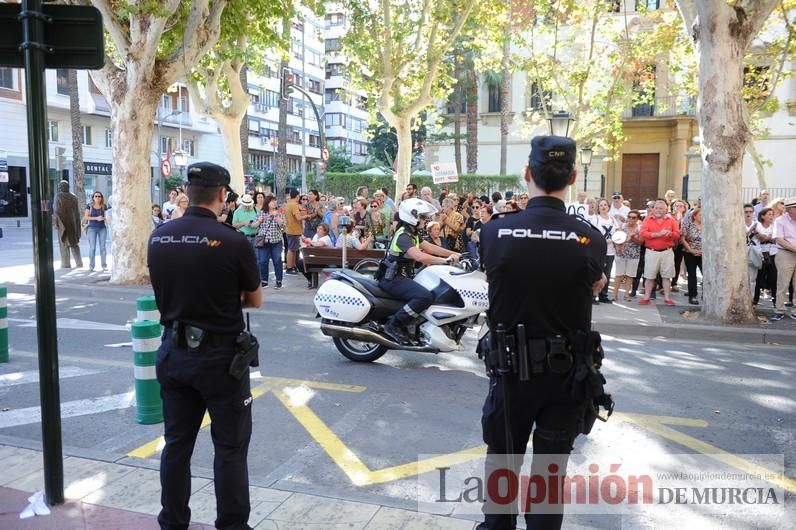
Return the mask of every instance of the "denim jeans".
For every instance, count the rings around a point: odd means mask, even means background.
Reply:
[[[267,242],[264,247],[256,248],[256,254],[262,282],[268,282],[269,276],[269,260],[274,264],[276,280],[280,284],[283,279],[282,254],[282,242],[269,244]]]
[[[89,226],[87,232],[89,243],[89,269],[94,270],[97,243],[99,243],[100,256],[101,260],[101,265],[103,269],[107,268],[106,253],[106,237],[107,227],[104,226],[99,228]]]

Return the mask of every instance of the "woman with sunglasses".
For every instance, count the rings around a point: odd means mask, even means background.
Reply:
[[[94,270],[96,250],[99,243],[102,272],[107,271],[106,248],[107,221],[105,214],[107,207],[102,193],[96,190],[92,195],[92,202],[86,205],[84,216],[84,220],[88,222],[87,234],[89,241],[89,270],[93,272]]]
[[[467,240],[467,251],[472,258],[477,258],[478,252],[480,228],[482,227],[481,214],[483,203],[479,198],[473,201],[471,208],[471,215],[467,220],[465,224],[465,232]]]
[[[376,241],[383,241],[387,238],[389,230],[389,220],[382,212],[380,203],[376,200],[372,200],[370,204],[365,221],[365,232],[366,236],[371,237]]]
[[[631,210],[627,213],[626,222],[620,227],[627,235],[627,240],[622,244],[616,246],[614,290],[614,299],[618,301],[621,287],[625,285],[624,297],[625,301],[633,299],[634,295],[632,292],[633,280],[637,273],[641,254],[641,247],[643,240],[640,235],[640,214],[638,210]]]

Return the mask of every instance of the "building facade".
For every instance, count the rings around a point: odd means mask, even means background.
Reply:
[[[345,71],[348,66],[346,57],[341,51],[342,46],[341,42],[348,28],[348,21],[345,12],[339,4],[327,3],[325,21],[325,50],[326,56],[324,101],[326,110],[325,121],[328,148],[346,153],[355,164],[364,163],[368,157],[369,142],[366,134],[370,117],[367,108],[367,99],[364,93],[353,88],[350,75]]]
[[[293,74],[296,85],[300,86],[310,95],[309,99],[297,90],[291,92],[287,106],[287,147],[289,185],[300,188],[302,175],[316,173],[321,157],[321,140],[320,129],[323,120],[324,68],[324,28],[323,19],[304,11],[292,24],[290,54],[287,71]],[[268,182],[267,189],[273,184],[276,155],[278,148],[280,88],[281,82],[280,62],[278,56],[270,55],[263,72],[248,71],[248,88],[251,101],[247,116],[249,157],[246,173],[262,183]],[[312,103],[318,111],[321,121],[319,125]]]
[[[160,200],[160,160],[168,153],[172,154],[181,148],[188,156],[188,164],[198,160],[207,160],[223,163],[224,159],[220,138],[214,121],[191,111],[193,106],[185,87],[177,87],[176,92],[164,94],[156,115],[151,118],[155,125],[150,154],[151,174],[144,185],[151,186],[153,200]],[[19,69],[0,68],[0,113],[3,117],[4,126],[0,131],[0,166],[7,165],[7,176],[0,177],[0,217],[24,218],[30,216],[29,169],[26,105],[23,71]],[[77,74],[81,116],[86,202],[93,191],[99,190],[114,203],[112,182],[113,156],[109,105],[91,80],[88,72],[79,70]],[[46,70],[47,128],[49,150],[50,190],[54,194],[58,180],[65,179],[73,183],[73,155],[67,70]],[[174,166],[174,172],[178,175],[182,168]]]
[[[696,118],[696,99],[671,89],[669,65],[663,60],[654,66],[654,92],[649,102],[624,109],[622,118],[625,140],[619,152],[612,158],[596,151],[585,175],[585,166],[578,164],[578,177],[572,192],[586,189],[590,196],[604,196],[619,190],[637,206],[648,199],[661,196],[668,190],[674,190],[678,196],[694,199],[700,196],[702,188],[702,172],[699,151],[699,134]],[[765,181],[773,196],[796,194],[796,181],[790,174],[789,162],[796,138],[796,79],[790,77],[780,85],[775,94],[781,103],[777,112],[764,117],[763,126],[768,134],[754,140],[757,149],[768,164],[765,168]],[[513,72],[511,82],[510,100],[511,122],[508,139],[508,173],[520,175],[527,162],[531,137],[540,134],[549,134],[547,124],[529,126],[529,111],[539,110],[540,101],[525,72]],[[500,107],[499,88],[491,85],[481,76],[478,91],[478,174],[498,175],[500,160]],[[427,153],[429,162],[451,162],[455,159],[452,140],[428,144]],[[745,197],[750,200],[761,187],[752,159],[747,155],[744,162],[743,183]],[[440,104],[438,109],[447,122],[442,132],[453,133],[453,120],[459,120],[463,132],[465,128],[464,108],[457,109],[451,104]],[[641,17],[639,2],[624,0],[615,2],[615,18],[628,16],[633,25],[633,18]],[[642,1],[644,10],[662,8],[663,1]],[[462,159],[466,157],[466,142],[462,141]],[[554,97],[554,108],[560,108]]]
[[[352,89],[350,79],[345,73],[346,61],[340,50],[340,40],[346,32],[346,18],[340,6],[330,2],[324,18],[304,10],[292,24],[288,71],[309,96],[293,90],[287,103],[287,161],[290,187],[302,187],[302,175],[313,174],[321,169],[321,126],[325,132],[327,148],[345,150],[355,164],[365,162],[368,156],[368,114],[365,95]],[[180,149],[186,153],[188,164],[200,160],[226,164],[222,140],[215,120],[198,113],[186,87],[178,84],[163,96],[153,121],[155,127],[150,153],[151,174],[149,180],[153,201],[160,201],[161,161],[170,154],[174,176],[181,175],[173,154]],[[0,131],[0,217],[26,218],[30,216],[29,174],[26,105],[23,70],[0,67],[0,114],[4,119],[4,127]],[[266,65],[262,72],[248,71],[247,90],[251,101],[246,118],[249,155],[244,167],[251,187],[271,189],[278,145],[281,76],[279,56],[272,54],[266,57]],[[113,157],[109,105],[85,71],[77,71],[82,127],[86,201],[94,190],[99,190],[113,201]],[[52,192],[61,178],[73,181],[72,139],[66,70],[47,70],[46,75],[50,179]]]

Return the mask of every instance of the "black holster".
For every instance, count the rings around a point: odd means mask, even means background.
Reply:
[[[228,373],[236,379],[241,379],[250,367],[259,367],[259,344],[255,336],[248,331],[244,331],[239,334],[235,342],[235,353],[229,367]]]
[[[172,324],[173,332],[172,337],[173,344],[177,347],[195,352],[200,351],[205,344],[207,339],[208,333],[200,328],[177,321]]]
[[[596,420],[606,421],[613,414],[614,404],[611,395],[603,391],[606,380],[600,370],[604,356],[600,334],[594,330],[586,333],[580,332],[575,333],[571,340],[573,341],[575,358],[575,372],[571,390],[574,399],[585,398],[587,402],[582,422],[580,426],[580,432],[588,436]],[[598,414],[601,405],[607,412],[607,416],[603,417]]]

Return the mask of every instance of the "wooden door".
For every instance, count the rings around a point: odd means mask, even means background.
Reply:
[[[622,193],[625,199],[631,200],[631,207],[635,209],[645,209],[647,200],[657,198],[658,194],[659,162],[659,153],[653,154],[624,154],[622,161]]]

